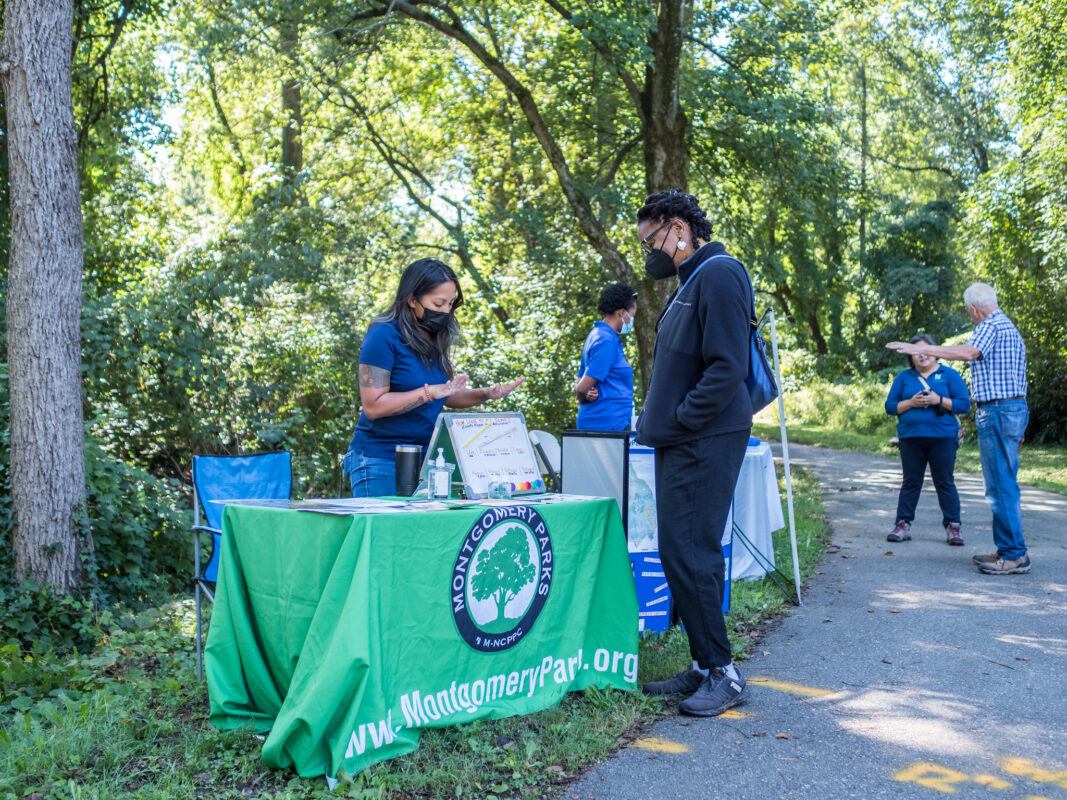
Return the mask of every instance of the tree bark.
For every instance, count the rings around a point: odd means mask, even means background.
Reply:
[[[290,188],[293,203],[300,202],[299,193],[299,174],[303,168],[303,153],[301,133],[303,123],[301,85],[294,77],[287,77],[282,84],[282,100],[284,124],[282,134],[282,144],[281,161],[284,182]],[[289,63],[295,60],[295,52],[298,48],[299,31],[296,25],[288,20],[282,23],[280,34],[282,52],[286,53]]]
[[[861,92],[861,143],[860,166],[859,209],[859,235],[860,267],[861,271],[865,267],[867,230],[866,231],[867,213],[867,165],[868,143],[868,123],[867,114],[868,92],[866,66],[865,62],[860,66],[859,77]]]
[[[642,144],[646,172],[645,183],[646,194],[674,188],[687,190],[689,158],[685,139],[687,123],[680,96],[682,53],[685,40],[685,0],[665,0],[660,2],[656,28],[650,32],[648,39],[653,61],[646,69],[645,82],[641,94]],[[657,281],[644,276],[641,281],[643,304],[638,310],[638,338],[639,360],[645,388],[650,378],[655,339],[655,322],[669,295],[677,286],[676,279]]]
[[[17,520],[12,536],[17,579],[32,578],[68,595],[84,581],[83,555],[92,555],[92,541],[84,515],[85,501],[84,435],[81,388],[80,329],[83,253],[83,238],[77,166],[77,135],[72,106],[72,0],[6,0],[0,49],[0,75],[6,104],[11,210],[11,238],[8,280],[7,317],[11,423],[10,468],[11,493]]]
[[[684,28],[685,0],[665,0],[660,2],[656,29],[649,34],[649,45],[652,52],[652,62],[646,69],[646,79],[642,94],[644,130],[644,159],[646,171],[646,189],[649,194],[666,189],[687,187],[688,153],[685,141],[687,121],[680,99],[680,81]]]

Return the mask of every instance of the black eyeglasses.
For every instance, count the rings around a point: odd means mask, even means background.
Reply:
[[[650,254],[653,249],[650,243],[653,238],[661,231],[669,225],[670,221],[663,224],[647,236],[641,240],[640,244],[642,251],[646,254]]]

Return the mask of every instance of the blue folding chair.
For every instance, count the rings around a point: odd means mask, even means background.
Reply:
[[[203,679],[202,651],[201,594],[213,603],[220,558],[222,516],[226,500],[249,499],[286,499],[290,497],[292,480],[291,453],[279,452],[241,456],[194,456],[192,461],[193,499],[194,585],[196,612],[196,662],[198,679]],[[201,532],[212,534],[211,558],[201,570]]]

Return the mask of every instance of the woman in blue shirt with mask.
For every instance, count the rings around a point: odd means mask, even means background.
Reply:
[[[468,375],[455,375],[450,352],[460,333],[454,311],[464,302],[458,277],[446,264],[430,258],[412,262],[403,272],[393,304],[383,313],[372,320],[361,347],[358,368],[361,413],[343,465],[355,497],[393,495],[396,491],[396,445],[414,443],[425,450],[432,435],[435,421],[444,406],[460,410],[509,395],[524,379],[482,388],[467,387]]]
[[[906,356],[910,367],[897,375],[890,389],[885,404],[886,413],[898,417],[897,430],[903,477],[898,499],[895,527],[886,537],[889,542],[899,542],[911,540],[910,530],[928,463],[942,513],[947,545],[963,546],[961,534],[960,501],[954,481],[954,470],[960,425],[955,416],[969,412],[970,404],[968,390],[961,376],[953,369],[940,365],[934,357],[927,355]],[[913,344],[919,342],[934,345],[934,340],[927,334],[918,334],[910,340]]]
[[[618,283],[604,289],[599,299],[598,310],[604,317],[596,323],[584,342],[580,363],[579,377],[574,389],[579,406],[577,425],[578,430],[610,431],[630,431],[633,408],[633,370],[624,353],[621,337],[633,329],[638,296],[629,285]]]

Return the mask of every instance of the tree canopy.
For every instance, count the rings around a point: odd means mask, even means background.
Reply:
[[[440,257],[458,272],[468,300],[460,311],[464,340],[454,360],[481,385],[526,374],[528,380],[505,403],[524,412],[530,425],[557,431],[574,423],[572,383],[601,288],[619,280],[634,285],[640,295],[635,333],[626,340],[640,399],[651,362],[655,320],[671,287],[644,276],[633,214],[649,192],[678,186],[698,196],[718,238],[751,269],[760,308],[775,308],[784,349],[827,379],[843,380],[897,367],[884,342],[926,330],[942,340],[970,330],[960,295],[972,280],[990,281],[1029,345],[1033,439],[1067,439],[1067,314],[1065,310],[1067,114],[1067,4],[912,0],[796,0],[704,2],[619,0],[263,0],[101,0],[74,3],[72,93],[85,236],[80,354],[93,536],[111,542],[120,526],[92,512],[114,495],[163,498],[140,518],[167,542],[175,522],[163,508],[187,478],[191,453],[285,448],[294,452],[297,485],[315,492],[341,491],[340,461],[359,410],[355,368],[366,323],[389,302],[402,267],[419,257]],[[0,254],[9,262],[8,126],[0,138]],[[105,591],[155,557],[135,550],[138,566],[98,551]],[[0,420],[7,415],[6,372],[0,371]],[[0,476],[7,475],[7,438],[0,439]],[[0,308],[9,316],[6,272]]]

